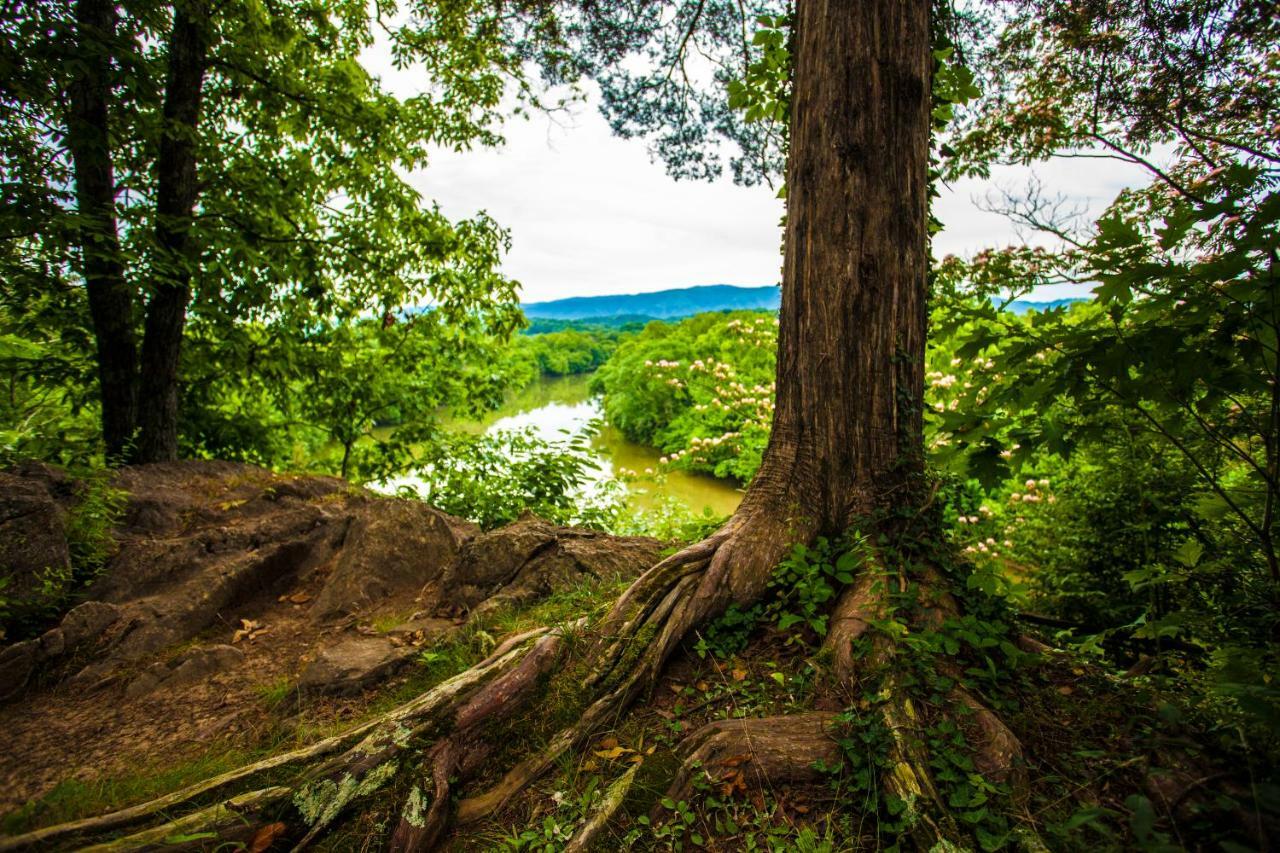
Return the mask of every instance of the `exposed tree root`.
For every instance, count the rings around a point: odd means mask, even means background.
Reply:
[[[574,834],[566,844],[565,853],[582,853],[588,849],[621,807],[634,781],[640,764],[633,764],[628,770],[608,787],[602,800],[596,805],[588,819]]]
[[[955,843],[961,836],[943,797],[938,791],[929,768],[929,754],[919,733],[920,725],[914,704],[891,676],[885,682],[884,689],[889,698],[881,706],[885,721],[892,736],[891,756],[893,768],[884,781],[886,791],[907,804],[909,812],[907,818],[909,832],[921,849],[933,849],[938,843]]]
[[[277,786],[242,794],[200,811],[138,833],[108,842],[84,848],[82,853],[119,853],[173,845],[172,838],[205,833],[216,833],[220,841],[248,841],[259,830],[250,817],[288,797],[291,792],[290,788]]]
[[[666,795],[676,801],[688,799],[698,778],[723,788],[727,794],[750,787],[768,790],[780,785],[819,782],[827,777],[818,765],[834,766],[840,761],[840,748],[830,731],[837,714],[821,711],[777,717],[740,719],[711,722],[692,733],[679,745],[683,762]]]
[[[288,797],[309,828],[296,847],[302,850],[317,838],[353,801],[382,787],[399,772],[404,751],[427,742],[426,774],[412,790],[391,844],[398,850],[430,849],[447,825],[452,781],[470,777],[493,751],[480,729],[524,709],[538,693],[534,686],[558,661],[563,634],[542,629],[508,639],[486,660],[376,720],[316,745],[239,769],[159,799],[107,815],[47,828],[0,842],[0,851],[28,849],[75,835],[91,837],[141,821],[164,810],[190,805],[218,790],[251,780],[270,770],[329,755],[292,785],[269,788],[273,796],[260,800],[261,790],[245,795],[248,809],[274,804]],[[461,802],[456,818],[463,823],[488,815],[544,772],[562,753],[579,743],[655,683],[662,667],[690,630],[734,601],[749,602],[762,594],[772,569],[792,542],[808,536],[810,529],[790,527],[774,513],[741,512],[714,535],[656,564],[623,593],[596,632],[598,640],[586,658],[582,693],[591,698],[575,724],[554,735],[544,750],[514,766],[492,790]],[[183,832],[211,831],[227,816],[214,806],[183,817]]]
[[[959,838],[959,830],[929,771],[929,759],[915,705],[902,687],[893,662],[897,649],[894,640],[882,633],[870,633],[871,644],[863,642],[872,627],[889,612],[889,592],[907,590],[908,578],[892,572],[875,556],[838,600],[824,645],[831,657],[833,675],[852,698],[865,677],[879,678],[878,692],[885,700],[878,705],[893,739],[891,754],[893,769],[884,782],[887,792],[909,804],[911,833],[922,849]],[[944,663],[939,670],[956,683],[949,693],[950,713],[969,735],[975,767],[992,781],[1009,783],[1018,802],[1025,799],[1027,788],[1021,743],[1000,718],[962,684],[960,668]],[[959,615],[960,608],[940,574],[931,568],[916,569],[916,610],[910,617],[910,630],[935,631],[949,618]]]
[[[522,659],[526,644],[549,633],[546,628],[521,634],[506,641],[484,661],[378,718],[310,746],[245,766],[165,796],[112,813],[44,828],[18,836],[0,839],[0,851],[47,848],[55,842],[74,836],[91,837],[140,822],[159,813],[182,807],[238,783],[242,783],[277,769],[330,755],[363,735],[363,740],[340,755],[330,758],[310,768],[304,779],[317,780],[328,774],[349,774],[358,769],[379,743],[389,742],[396,748],[407,743],[412,731],[407,726],[430,727],[436,714],[456,703],[473,689],[512,667]],[[203,811],[205,822],[216,823],[219,815]],[[299,793],[298,788],[283,788],[292,795]],[[252,801],[259,806],[276,799]]]
[[[971,723],[975,767],[986,777],[996,782],[1009,783],[1016,799],[1023,799],[1027,791],[1027,782],[1021,743],[1000,717],[981,702],[966,688],[957,684],[949,694],[954,704],[964,709],[961,714],[968,714]]]
[[[451,733],[432,747],[425,763],[429,769],[424,785],[430,788],[427,796],[417,784],[411,790],[399,824],[391,839],[391,849],[399,851],[431,850],[447,824],[451,785],[466,780],[490,757],[494,747],[477,732],[478,726],[503,720],[520,708],[541,677],[549,671],[559,658],[562,639],[559,634],[550,634],[539,639],[515,667],[481,688],[455,712]],[[422,808],[429,802],[425,814]]]
[[[503,644],[489,659],[442,684],[451,686],[445,691],[438,687],[414,701],[419,704],[408,712],[393,712],[370,734],[318,774],[311,775],[292,800],[311,828],[295,849],[306,848],[352,801],[379,788],[399,771],[399,755],[411,745],[432,736],[451,733],[459,725],[465,732],[497,712],[508,713],[516,707],[509,700],[526,694],[533,680],[553,663],[562,643],[562,632],[530,632]],[[445,738],[440,755],[446,767],[469,767],[467,752]],[[523,642],[536,636],[531,648],[524,649]],[[456,712],[451,726],[447,723],[451,711]],[[470,694],[466,690],[479,684],[479,688]],[[422,701],[436,695],[433,702]],[[492,680],[482,677],[490,673]]]
[[[549,768],[555,760],[619,713],[637,696],[654,687],[663,666],[691,630],[733,603],[751,603],[762,595],[773,568],[793,542],[810,532],[779,520],[781,516],[753,510],[744,503],[744,508],[716,533],[655,565],[624,591],[598,629],[599,648],[589,657],[585,687],[598,697],[583,710],[576,723],[553,736],[545,749],[514,766],[493,789],[460,802],[455,820],[462,825],[490,816]]]

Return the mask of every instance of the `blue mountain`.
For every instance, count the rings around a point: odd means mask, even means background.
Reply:
[[[624,295],[581,296],[541,302],[527,303],[522,306],[527,318],[535,319],[574,320],[620,318],[636,319],[641,318],[674,319],[706,312],[744,309],[777,310],[780,304],[780,289],[776,286],[750,287],[717,284]]]
[[[734,310],[778,310],[780,303],[779,286],[745,287],[723,284],[716,284],[623,295],[580,296],[540,302],[525,303],[521,306],[529,320],[592,322],[607,325],[661,319],[677,319],[707,312]],[[1006,309],[1016,314],[1053,309],[1083,300],[1076,297],[1046,301],[1015,300]]]
[[[1068,306],[1078,302],[1089,301],[1085,298],[1075,297],[1045,301],[1015,300],[1004,309],[1011,313],[1020,315],[1033,311],[1045,311]]]

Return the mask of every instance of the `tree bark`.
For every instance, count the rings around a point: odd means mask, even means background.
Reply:
[[[112,0],[78,0],[75,7],[77,72],[69,89],[67,144],[73,159],[83,272],[96,344],[105,451],[109,462],[124,458],[137,426],[137,347],[134,326],[134,295],[125,279],[115,206],[116,189],[110,136],[109,113],[112,44],[116,36],[117,14]]]
[[[182,339],[190,293],[192,250],[189,235],[198,188],[197,163],[197,134],[211,35],[205,0],[192,0],[176,4],[169,46],[169,65],[157,168],[156,245],[153,293],[147,307],[142,356],[141,380],[140,433],[135,462],[169,461],[177,458],[178,380]]]
[[[775,418],[762,464],[732,522],[731,537],[719,550],[681,618],[685,631],[731,604],[745,605],[759,598],[774,567],[794,542],[845,531],[853,521],[886,509],[917,506],[923,501],[923,379],[926,336],[928,181],[932,59],[928,0],[799,0],[796,9],[786,232],[777,362]]]
[[[906,505],[923,469],[922,406],[926,327],[928,178],[931,72],[928,0],[800,0],[796,6],[794,78],[787,185],[788,199],[778,352],[776,413],[771,438],[753,490],[798,503],[824,531],[842,531],[854,518],[891,505]]]

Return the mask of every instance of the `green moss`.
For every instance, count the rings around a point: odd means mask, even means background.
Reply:
[[[61,782],[45,795],[4,816],[0,821],[0,832],[11,835],[112,811],[151,799],[231,770],[258,759],[260,755],[250,751],[226,748],[211,748],[205,753],[176,764],[140,766],[128,774],[110,778],[87,781],[72,779]]]
[[[287,676],[282,676],[268,683],[255,686],[254,690],[269,708],[275,708],[281,705],[291,698],[295,690],[294,682]]]
[[[374,792],[395,776],[399,766],[397,761],[392,760],[379,765],[359,779],[347,772],[339,780],[325,779],[304,785],[293,797],[293,803],[307,824],[311,826],[328,824],[351,802]]]

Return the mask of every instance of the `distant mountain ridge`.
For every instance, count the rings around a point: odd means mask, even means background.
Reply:
[[[1015,300],[1007,305],[1005,309],[1011,313],[1020,315],[1032,311],[1043,311],[1066,307],[1079,302],[1090,301],[1086,298],[1080,297],[1071,297],[1045,301]],[[999,303],[998,299],[993,298],[993,301]]]
[[[778,310],[780,303],[780,288],[776,285],[749,287],[723,284],[668,289],[646,293],[570,297],[555,300],[526,303],[521,306],[529,320],[575,321],[612,325],[656,319],[677,319],[707,312],[735,310]],[[1078,297],[1045,301],[1015,300],[1007,308],[1011,313],[1022,314],[1032,311],[1050,310],[1086,300]]]
[[[624,316],[675,319],[711,311],[751,309],[762,310],[777,310],[780,304],[780,290],[778,286],[746,287],[722,284],[662,290],[648,293],[572,297],[542,302],[527,303],[522,306],[527,317],[534,319],[583,320]]]

